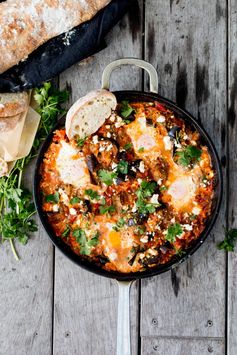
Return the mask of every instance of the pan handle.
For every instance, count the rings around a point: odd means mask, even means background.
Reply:
[[[133,281],[118,281],[119,290],[118,309],[117,332],[117,350],[116,354],[119,355],[131,355],[131,350],[130,327],[130,301],[129,297],[130,291],[130,287]]]
[[[146,61],[140,59],[132,58],[122,58],[124,59],[119,59],[112,62],[106,66],[103,72],[102,77],[102,89],[104,89],[109,90],[109,86],[110,78],[111,74],[114,69],[123,65],[133,65],[141,68],[147,71],[149,75],[150,79],[150,92],[157,93],[158,93],[158,75],[156,70],[153,65],[152,65]]]

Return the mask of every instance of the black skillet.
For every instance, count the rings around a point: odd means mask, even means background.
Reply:
[[[60,119],[52,131],[46,139],[41,149],[37,160],[34,179],[34,195],[36,208],[42,223],[48,235],[54,244],[70,259],[83,268],[96,274],[107,277],[117,279],[119,286],[118,321],[117,326],[117,355],[131,355],[130,339],[129,304],[129,292],[132,281],[142,278],[154,276],[167,271],[181,263],[191,256],[202,244],[209,234],[216,220],[219,211],[222,194],[222,186],[223,184],[220,164],[216,150],[209,136],[194,118],[186,111],[180,108],[174,103],[158,94],[158,77],[155,68],[149,63],[145,61],[133,58],[124,58],[110,63],[105,69],[102,76],[102,88],[109,89],[109,81],[111,73],[115,68],[124,65],[134,65],[143,68],[149,73],[150,79],[150,92],[134,91],[116,91],[114,93],[119,103],[121,100],[138,101],[152,101],[157,100],[175,113],[176,116],[181,118],[192,127],[199,132],[202,144],[208,147],[210,153],[215,174],[215,189],[211,214],[201,235],[190,247],[186,252],[185,256],[180,257],[176,257],[166,264],[158,266],[151,270],[127,274],[107,271],[85,260],[83,260],[77,255],[63,242],[55,235],[47,220],[46,214],[42,211],[39,187],[40,176],[39,169],[45,152],[51,143],[54,130],[64,126],[65,122],[65,118]]]

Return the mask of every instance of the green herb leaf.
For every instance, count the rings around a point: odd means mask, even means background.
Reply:
[[[112,171],[109,171],[104,169],[100,169],[98,172],[98,175],[102,182],[109,186],[113,184],[113,178],[114,180],[117,176],[117,173]]]
[[[145,148],[144,147],[140,147],[138,150],[138,152],[144,152]]]
[[[111,205],[112,206],[105,205],[101,205],[99,208],[100,214],[111,213],[116,211],[115,207]]]
[[[113,227],[114,230],[119,231],[126,223],[125,219],[121,217],[116,223]]]
[[[57,192],[54,194],[50,194],[46,196],[45,197],[45,202],[49,202],[58,203],[59,201],[59,193]]]
[[[125,144],[123,148],[124,148],[124,150],[128,151],[132,149],[133,148],[133,144],[132,143],[129,143]]]
[[[93,199],[99,200],[100,198],[96,190],[95,192],[93,189],[87,189],[86,191],[85,189],[85,194],[90,197],[91,200],[95,200]]]
[[[90,239],[87,239],[85,231],[79,228],[78,228],[73,231],[73,235],[76,239],[76,240],[80,245],[80,253],[83,255],[90,255],[91,251],[91,248],[97,245],[98,244],[99,236],[99,232],[97,231],[94,236]]]
[[[219,250],[223,250],[231,252],[235,251],[234,250],[235,244],[237,240],[237,229],[232,229],[228,231],[226,231],[225,235],[225,239],[217,245],[217,246]]]
[[[202,152],[201,150],[194,146],[190,145],[186,147],[181,151],[177,151],[176,154],[177,158],[178,156],[178,163],[184,166],[187,166],[191,164],[192,163],[196,163],[196,161],[200,159]]]
[[[171,225],[168,228],[167,233],[165,239],[170,242],[174,242],[176,241],[176,237],[182,234],[183,232],[183,230],[180,224],[179,223],[175,223]]]
[[[77,146],[82,147],[83,147],[87,138],[88,137],[83,137],[85,138],[78,138],[77,141]]]
[[[68,237],[70,233],[70,228],[67,224],[66,228],[62,234],[62,237]]]
[[[77,196],[73,197],[70,201],[70,204],[73,205],[77,204],[82,200],[78,197]]]
[[[120,160],[116,168],[117,173],[120,173],[126,175],[128,172],[128,162],[123,160]]]
[[[136,111],[129,105],[129,101],[125,101],[125,100],[121,102],[121,106],[120,113],[121,116],[126,119],[128,117],[132,114],[133,111]],[[130,124],[130,121],[129,122]]]
[[[157,186],[156,182],[152,181],[153,182],[150,182],[143,180],[139,188],[136,192],[137,197],[136,206],[138,210],[139,213],[145,214],[150,213],[154,213],[159,204],[154,204],[147,201],[147,198],[152,196]]]
[[[162,185],[159,189],[161,192],[167,190],[167,187],[163,185],[163,187]]]

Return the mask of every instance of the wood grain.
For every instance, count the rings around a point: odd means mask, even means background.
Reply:
[[[229,228],[237,228],[237,148],[237,141],[236,139],[237,125],[236,117],[237,111],[237,45],[237,0],[231,0],[229,3],[229,16],[228,20],[229,30],[229,51],[228,59],[229,77],[228,84],[229,82],[228,93],[229,104],[228,111],[228,131],[229,153],[229,190],[228,188],[229,203],[228,216]],[[237,306],[236,302],[237,296],[237,277],[236,273],[237,267],[237,257],[236,253],[229,253],[228,258],[228,311],[227,309],[228,325],[227,332],[228,336],[227,343],[227,355],[236,355],[237,351]]]
[[[213,140],[222,160],[223,169],[225,172],[226,152],[226,101],[225,97],[226,83],[226,48],[225,3],[214,0],[189,1],[185,0],[176,1],[148,0],[146,4],[146,14],[145,51],[146,59],[154,64],[158,70],[160,82],[160,94],[173,100],[191,112],[207,130]],[[216,248],[217,241],[223,238],[223,225],[225,225],[225,199],[224,197],[220,215],[213,231],[202,247],[189,261],[172,272],[142,282],[141,336],[214,337],[225,337],[225,255]]]
[[[164,338],[142,338],[142,354],[147,355],[166,355],[170,354],[175,355],[209,355],[211,354],[216,355],[224,355],[224,341],[215,339],[190,339]]]
[[[54,355],[88,355],[97,354],[110,355],[115,353],[116,345],[117,301],[118,289],[115,280],[109,280],[92,274],[77,267],[56,251],[55,260],[55,285],[54,342]],[[89,91],[100,87],[102,71],[105,66],[113,60],[120,57],[129,56],[141,57],[142,53],[141,26],[134,28],[133,22],[140,16],[142,22],[142,3],[140,0],[140,8],[134,10],[132,14],[124,18],[107,39],[109,47],[94,57],[82,63],[71,68],[61,75],[60,80],[61,88],[66,86],[72,89],[72,102]],[[118,89],[141,88],[141,72],[131,68],[117,69],[112,76],[111,85],[112,90]],[[133,353],[137,354],[138,336],[138,286],[134,284],[131,291],[131,328]],[[133,25],[133,31],[129,30]]]
[[[52,291],[53,259],[52,246],[39,223],[38,217],[37,222],[39,226],[39,231],[34,234],[26,246],[21,246],[17,243],[15,244],[21,258],[20,262],[15,260],[8,244],[0,247],[0,292],[1,296],[0,307],[0,322],[1,326],[0,339],[0,355],[34,355],[42,354],[47,355],[51,354],[52,340],[52,301],[53,289]],[[25,173],[25,185],[32,190],[32,180],[34,165],[32,165]]]

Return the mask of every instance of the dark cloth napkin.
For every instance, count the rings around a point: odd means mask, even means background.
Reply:
[[[40,86],[45,81],[51,79],[75,63],[80,61],[96,53],[107,46],[106,45],[104,38],[111,29],[124,15],[132,4],[134,0],[113,0],[93,18],[89,21],[78,26],[66,33],[60,35],[50,40],[31,53],[26,60],[21,62],[0,75],[0,92],[16,91],[20,91]]]

